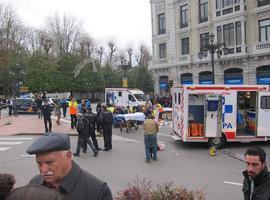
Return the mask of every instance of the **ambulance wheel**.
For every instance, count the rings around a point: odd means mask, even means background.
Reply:
[[[220,148],[224,147],[226,143],[226,138],[224,134],[223,135],[223,132],[221,137],[209,138],[208,142],[209,146],[209,147],[213,147]]]

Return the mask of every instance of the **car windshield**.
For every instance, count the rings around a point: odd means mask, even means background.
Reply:
[[[19,105],[31,105],[33,101],[30,99],[16,99],[16,104]]]
[[[134,95],[138,101],[146,101],[146,99],[147,99],[145,94],[134,94]]]

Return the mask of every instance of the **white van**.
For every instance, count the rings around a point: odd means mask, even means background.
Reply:
[[[127,106],[131,107],[131,108],[140,106],[144,106],[146,102],[146,96],[144,92],[142,90],[134,88],[133,89],[125,88],[105,88],[105,100],[106,104],[108,104],[112,105],[116,107],[127,107]]]

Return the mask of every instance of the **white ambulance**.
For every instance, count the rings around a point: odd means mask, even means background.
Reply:
[[[146,98],[147,99],[145,94],[142,90],[134,88],[133,89],[125,88],[105,88],[105,100],[106,104],[108,104],[112,105],[116,107],[125,107],[129,106],[131,108],[140,106],[144,106],[146,102]]]
[[[270,140],[270,87],[267,85],[184,85],[172,88],[172,95],[173,109],[172,113],[173,129],[173,138],[185,142],[208,142],[209,146],[222,147],[228,142],[241,142],[264,141]]]

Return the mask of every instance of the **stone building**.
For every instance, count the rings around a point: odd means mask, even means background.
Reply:
[[[164,95],[168,81],[173,80],[174,84],[249,84],[270,84],[270,0],[161,0],[150,0],[151,5],[152,27],[152,43],[153,57],[149,69],[153,72],[155,80],[155,94]],[[214,80],[212,75],[214,70]]]

